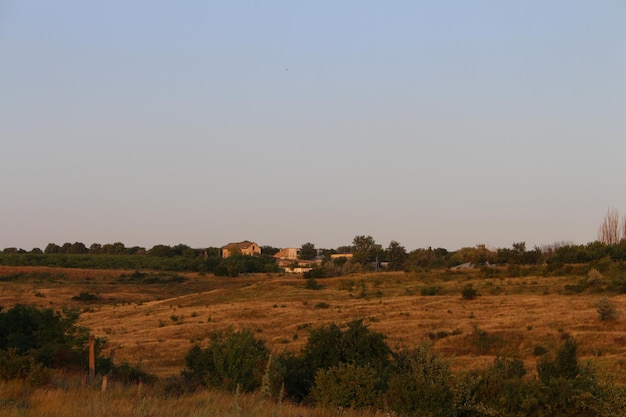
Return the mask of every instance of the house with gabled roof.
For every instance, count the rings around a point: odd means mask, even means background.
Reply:
[[[234,254],[248,255],[252,256],[256,256],[261,254],[261,250],[258,244],[247,240],[242,242],[230,243],[222,247],[221,250],[222,258],[226,258]]]

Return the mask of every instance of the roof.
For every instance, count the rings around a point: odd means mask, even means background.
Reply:
[[[222,249],[232,250],[235,249],[245,249],[255,244],[255,243],[248,241],[241,241],[243,242],[230,243],[222,247]]]

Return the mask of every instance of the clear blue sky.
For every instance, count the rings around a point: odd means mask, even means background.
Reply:
[[[350,244],[355,235],[370,235],[385,247],[394,239],[410,250],[430,246],[453,250],[482,243],[490,247],[505,247],[524,240],[529,247],[561,241],[592,242],[608,206],[626,214],[626,4],[623,0],[437,1],[60,1],[0,0],[0,247],[43,248],[50,242],[114,243],[119,240],[128,246],[183,243],[195,247],[217,246],[246,239],[277,247],[298,246],[306,242],[329,248]]]

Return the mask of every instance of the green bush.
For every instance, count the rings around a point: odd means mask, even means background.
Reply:
[[[441,290],[441,288],[437,286],[426,286],[421,288],[420,293],[423,296],[434,296],[439,294]]]
[[[144,371],[139,367],[132,366],[125,362],[117,366],[114,366],[111,371],[111,375],[113,380],[126,384],[136,384],[138,383],[151,384],[157,381],[156,375],[150,374]]]
[[[555,360],[547,359],[537,362],[537,371],[539,378],[543,385],[541,392],[540,401],[549,412],[545,415],[564,416],[596,416],[599,409],[603,408],[607,409],[611,406],[602,402],[604,394],[596,379],[595,373],[589,364],[581,366],[577,357],[577,343],[573,338],[568,337],[558,351]]]
[[[88,363],[88,349],[87,345],[89,334],[87,329],[76,325],[79,315],[77,310],[65,309],[61,312],[56,312],[51,309],[39,309],[33,306],[18,305],[5,312],[0,312],[0,351],[13,351],[12,355],[31,357],[34,362],[46,367],[68,369],[87,369]],[[104,344],[104,340],[96,338],[96,354],[100,351]],[[106,369],[107,361],[98,357],[98,364]]]
[[[314,385],[311,392],[312,399],[317,402],[327,406],[358,408],[373,406],[378,396],[376,389],[376,385],[378,380],[376,373],[370,366],[358,366],[354,364],[340,363],[339,365],[326,369],[319,369],[316,374]]]
[[[313,267],[310,271],[304,272],[303,277],[307,279],[313,279],[326,278],[327,276],[326,272],[324,268],[320,266],[313,266]]]
[[[101,297],[95,294],[85,292],[81,292],[78,296],[74,296],[73,295],[72,300],[84,302],[98,301],[101,300]]]
[[[471,300],[477,297],[478,295],[477,291],[476,291],[471,283],[467,283],[463,288],[461,292],[463,299],[470,300]]]
[[[187,369],[182,373],[189,382],[208,387],[223,388],[233,393],[239,384],[244,392],[251,391],[260,387],[263,373],[270,352],[263,340],[255,339],[252,330],[246,329],[234,333],[232,328],[225,331],[215,332],[209,336],[210,342],[208,348],[202,348],[197,345],[193,346],[187,354],[185,358]]]
[[[8,381],[14,379],[26,379],[39,365],[34,360],[32,356],[19,355],[14,348],[10,348],[7,350],[0,350],[0,380]]]
[[[538,384],[533,380],[523,380],[526,373],[522,360],[503,358],[497,357],[490,366],[483,370],[472,372],[476,376],[474,386],[470,389],[476,403],[480,403],[486,409],[493,410],[494,415],[513,416],[521,416],[532,415],[538,406]]]
[[[415,349],[405,350],[395,353],[395,366],[389,380],[388,387],[385,397],[385,401],[391,409],[403,415],[415,416],[413,415],[435,416],[454,415],[454,393],[451,374],[448,362],[432,353],[430,346],[423,345]]]
[[[285,390],[288,396],[298,400],[303,400],[308,396],[314,384],[316,375],[319,370],[324,370],[343,364],[352,364],[358,367],[370,367],[375,371],[377,380],[376,389],[383,389],[385,385],[386,373],[390,365],[390,357],[391,351],[386,343],[382,334],[370,331],[368,327],[363,324],[363,320],[356,320],[347,324],[344,330],[334,323],[310,330],[308,339],[299,356],[289,355],[284,355],[279,359],[282,364],[285,381]]]
[[[311,277],[310,277],[306,279],[306,281],[305,288],[311,290],[320,290],[322,287],[323,286],[319,284],[315,278]]]

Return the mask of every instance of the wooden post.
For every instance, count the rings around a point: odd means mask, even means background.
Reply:
[[[92,381],[95,377],[95,338],[92,334],[89,337],[89,377]]]

